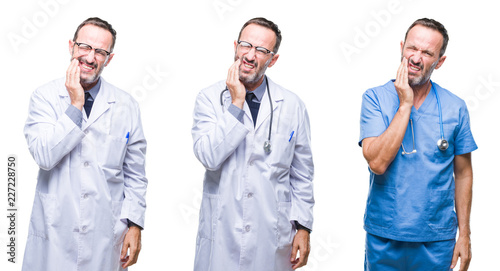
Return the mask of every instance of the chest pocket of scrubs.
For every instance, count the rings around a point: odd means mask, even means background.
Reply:
[[[439,132],[439,137],[435,140],[436,142],[435,152],[434,153],[436,157],[445,157],[447,158],[453,155],[454,155],[454,145],[455,130],[457,126],[454,124],[443,124],[444,137],[448,142],[449,145],[447,149],[443,151],[438,148],[437,145],[437,140],[440,139],[440,134]]]

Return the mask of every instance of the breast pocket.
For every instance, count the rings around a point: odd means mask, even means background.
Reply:
[[[273,167],[284,168],[290,168],[293,159],[295,146],[295,137],[285,136],[286,135],[275,134],[271,141],[272,150],[269,159],[269,166]]]
[[[435,146],[434,156],[438,158],[438,159],[442,158],[446,158],[450,157],[454,155],[455,144],[454,140],[455,134],[455,130],[457,126],[454,124],[443,124],[443,128],[444,138],[448,143],[448,148],[445,150],[440,150],[437,144],[438,144],[438,140],[441,139],[441,135],[439,132],[439,137],[436,139]]]
[[[106,168],[117,169],[121,169],[123,165],[124,158],[126,153],[127,145],[127,138],[121,138],[109,135],[101,135],[101,144],[102,148],[97,151],[98,161],[101,166]]]

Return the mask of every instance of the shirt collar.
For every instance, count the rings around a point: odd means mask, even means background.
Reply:
[[[100,89],[101,84],[101,80],[99,77],[97,84],[89,90],[84,92],[88,92],[94,101]]]
[[[263,96],[265,92],[267,85],[267,78],[268,77],[264,76],[264,79],[259,87],[256,88],[253,92],[259,102],[261,102]],[[247,91],[248,93],[248,90]]]

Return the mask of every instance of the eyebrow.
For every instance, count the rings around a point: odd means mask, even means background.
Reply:
[[[429,54],[430,56],[434,56],[434,53],[432,51],[428,50],[422,50],[418,49],[415,45],[408,45],[408,48],[411,49],[421,51],[423,53]]]

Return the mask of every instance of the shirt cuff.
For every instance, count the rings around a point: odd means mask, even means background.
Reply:
[[[302,229],[308,231],[306,232],[311,233],[311,230],[308,228],[303,226],[296,221],[295,220],[295,225],[297,230],[298,230]]]
[[[244,123],[243,122],[244,111],[233,104],[231,104],[228,109],[228,110],[240,123]]]
[[[82,119],[83,119],[82,115],[82,111],[79,110],[74,106],[70,104],[65,112],[68,117],[79,127],[81,128],[82,124]]]
[[[143,228],[133,222],[128,219],[127,220],[129,229],[131,226],[136,226],[137,227],[141,230],[143,230]]]

